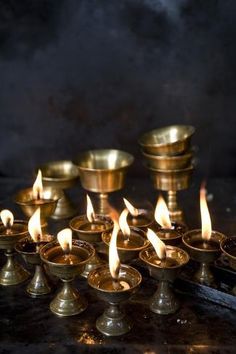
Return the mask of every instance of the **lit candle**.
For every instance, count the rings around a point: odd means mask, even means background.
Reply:
[[[153,217],[151,212],[145,209],[138,209],[133,206],[127,199],[123,198],[124,203],[129,212],[128,219],[128,224],[132,226],[143,228],[149,226],[153,221]]]
[[[94,211],[94,209],[90,198],[87,194],[87,213],[86,211],[87,220],[86,220],[79,226],[79,230],[84,231],[89,231],[93,232],[100,231],[105,231],[107,226],[106,225],[104,221],[99,219],[96,215]]]
[[[212,228],[210,215],[207,204],[206,197],[206,190],[204,185],[202,185],[200,191],[200,204],[201,222],[202,226],[201,230],[201,234],[195,235],[191,243],[192,247],[194,247],[198,249],[207,250],[217,250],[221,247],[220,246],[219,242],[216,241],[211,238],[212,234]]]
[[[175,222],[170,221],[169,211],[164,199],[161,194],[160,195],[157,202],[155,210],[154,217],[157,223],[158,224],[156,229],[155,230],[160,238],[165,241],[170,241],[174,239],[180,239],[185,232],[187,231],[187,227],[183,224]],[[159,226],[160,224],[161,228]]]
[[[10,235],[14,234],[13,226],[14,222],[14,217],[11,211],[10,211],[6,209],[2,210],[0,214],[1,220],[4,226],[5,230],[1,230],[4,232],[0,233],[6,235]]]
[[[151,258],[150,259],[150,263],[151,263],[158,266],[162,268],[169,268],[174,267],[178,265],[178,262],[172,257],[171,256],[171,251],[167,250],[166,247],[165,243],[155,234],[153,230],[149,229],[148,229],[147,233],[147,237],[153,246],[154,250],[155,248],[156,255],[155,255]]]
[[[120,215],[119,220],[119,224],[121,231],[119,231],[117,240],[117,244],[118,248],[133,249],[135,249],[143,246],[145,242],[145,239],[139,234],[138,229],[133,228],[132,231],[128,224],[127,219],[128,213],[129,213],[128,209],[124,209]]]
[[[77,264],[83,260],[77,255],[79,254],[73,254],[72,251],[72,230],[68,228],[66,228],[62,230],[57,234],[57,238],[63,252],[64,253],[57,256],[52,260],[56,263],[59,263],[64,264],[73,265]]]
[[[119,230],[119,226],[115,221],[113,230],[109,247],[109,268],[112,279],[112,282],[113,290],[124,290],[130,287],[130,286],[126,281],[122,280],[119,279],[120,266],[120,262],[119,258],[116,243],[117,245],[117,235]],[[107,283],[108,289],[109,287]]]
[[[31,237],[35,244],[36,253],[37,252],[39,251],[40,242],[42,241],[42,232],[40,220],[40,208],[39,206],[29,220],[28,225],[28,230]],[[30,246],[34,246],[35,245],[32,245]]]
[[[38,173],[35,181],[32,188],[32,200],[29,200],[28,203],[32,205],[32,201],[35,205],[41,205],[46,203],[44,202],[48,202],[53,200],[49,198],[48,199],[44,192],[42,180],[42,174],[41,170],[38,170]]]

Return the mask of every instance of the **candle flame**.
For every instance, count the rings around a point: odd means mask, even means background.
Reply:
[[[70,228],[66,228],[57,233],[57,238],[59,243],[61,247],[65,252],[69,250],[70,252],[72,248],[72,230]]]
[[[124,236],[125,236],[129,237],[131,232],[130,229],[130,228],[127,221],[127,217],[129,212],[128,209],[124,209],[120,215],[119,220],[119,225],[122,232]]]
[[[35,199],[42,199],[43,197],[43,190],[42,177],[42,173],[40,169],[39,168],[38,173],[36,179],[33,185],[32,192],[34,200]]]
[[[0,215],[2,222],[6,228],[11,228],[14,222],[14,218],[13,213],[9,210],[5,209],[1,211]]]
[[[148,228],[147,235],[148,240],[150,241],[156,252],[159,259],[162,260],[166,258],[166,247],[163,241],[156,235],[154,231]]]
[[[166,228],[170,229],[172,226],[171,221],[169,216],[169,212],[166,204],[164,198],[160,195],[157,202],[154,215],[156,222],[162,226],[162,228]]]
[[[115,220],[114,222],[114,227],[112,233],[111,240],[110,238],[109,253],[109,268],[111,275],[114,280],[116,280],[119,278],[120,262],[119,258],[116,244],[117,242],[117,237],[119,230],[119,226],[117,222]]]
[[[124,200],[125,205],[129,212],[132,216],[136,217],[140,214],[138,209],[133,206],[127,199],[123,198],[123,202]]]
[[[40,218],[40,208],[39,206],[29,220],[28,225],[28,230],[30,235],[34,242],[39,242],[42,237],[42,232]]]
[[[87,194],[87,218],[91,224],[94,221],[95,217],[94,209],[90,198]]]
[[[207,241],[208,240],[211,238],[212,229],[211,220],[207,204],[206,197],[206,190],[204,185],[202,185],[200,191],[200,210],[201,214],[202,230],[202,238]]]

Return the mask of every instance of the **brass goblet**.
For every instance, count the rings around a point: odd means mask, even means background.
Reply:
[[[88,278],[88,284],[95,289],[99,297],[109,303],[109,307],[104,312],[96,321],[96,328],[102,333],[108,336],[118,336],[129,332],[132,327],[132,322],[122,310],[120,307],[120,303],[126,301],[137,291],[142,279],[141,274],[135,269],[126,265],[121,265],[119,276],[119,281],[125,284],[125,286],[118,290],[112,287],[112,278],[108,266],[106,265],[98,268],[90,272]]]
[[[221,251],[220,244],[226,236],[216,231],[212,231],[211,236],[209,241],[203,241],[201,234],[201,229],[198,230],[192,230],[185,233],[182,240],[191,258],[201,264],[200,265],[199,268],[194,277],[197,281],[203,284],[210,285],[214,284],[214,277],[210,269],[209,265],[217,259],[220,255]]]
[[[165,315],[173,313],[177,311],[179,307],[179,302],[175,296],[171,288],[171,284],[175,279],[182,267],[189,261],[189,257],[187,253],[183,250],[177,247],[167,245],[166,248],[166,259],[162,261],[159,259],[153,247],[149,247],[140,252],[139,256],[142,261],[147,264],[149,271],[151,276],[159,281],[157,290],[153,296],[150,301],[150,307],[151,311],[158,314]]]
[[[33,192],[32,188],[23,189],[17,193],[15,197],[15,201],[20,207],[25,216],[29,218],[31,217],[38,207],[40,207],[41,213],[41,225],[47,225],[46,219],[52,216],[55,210],[58,200],[62,197],[61,191],[59,191],[50,187],[44,187],[42,195],[42,199],[38,200],[34,199]]]
[[[0,272],[0,284],[6,286],[17,285],[23,282],[29,278],[29,272],[24,269],[23,266],[18,263],[15,258],[15,245],[18,241],[26,236],[28,232],[27,222],[19,220],[15,220],[11,228],[12,234],[7,234],[5,226],[0,222],[0,248],[5,250],[5,254],[7,258],[7,262],[2,268]]]
[[[189,149],[190,145],[191,138],[195,131],[194,127],[186,125],[171,125],[173,126],[168,126],[153,130],[146,133],[139,139],[139,143],[145,153],[156,155],[174,156],[183,153]]]
[[[90,150],[79,155],[73,162],[78,166],[82,187],[91,192],[98,193],[99,199],[99,203],[98,214],[104,215],[108,215],[110,210],[108,199],[108,193],[114,192],[123,188],[124,184],[125,175],[128,168],[133,162],[134,159],[132,155],[123,151],[111,149],[104,149],[100,150]]]
[[[102,241],[101,236],[103,232],[110,232],[113,228],[113,221],[108,217],[101,215],[96,214],[96,218],[93,223],[89,223],[87,219],[86,215],[77,216],[71,220],[69,226],[80,240],[89,242],[93,245],[96,251],[97,251]],[[91,270],[95,269],[105,263],[99,256],[97,252],[95,252],[94,256],[86,263],[85,269],[81,275],[87,278]]]
[[[191,166],[192,156],[194,155],[190,152],[187,152],[184,154],[173,156],[165,156],[151,155],[144,152],[142,152],[143,155],[145,159],[145,165],[149,168],[157,170],[179,170],[184,169],[190,166]]]
[[[29,295],[33,297],[39,297],[47,294],[51,292],[51,287],[49,283],[48,279],[45,273],[39,253],[39,248],[46,244],[48,242],[52,241],[54,237],[50,235],[43,235],[43,240],[38,243],[34,242],[31,237],[26,237],[22,239],[17,243],[15,247],[16,251],[20,254],[27,264],[34,266],[35,268],[34,276],[33,277],[27,286],[26,290]]]
[[[76,240],[72,240],[72,249],[69,256],[70,263],[66,263],[64,253],[61,247],[57,241],[54,241],[47,244],[40,249],[40,254],[42,261],[48,266],[50,273],[61,279],[63,283],[63,287],[52,301],[50,304],[50,310],[58,316],[70,316],[78,314],[85,310],[87,306],[87,300],[83,297],[80,294],[72,285],[72,281],[84,271],[86,263],[94,256],[95,250],[90,244],[84,241]]]
[[[75,214],[76,210],[72,203],[66,194],[65,190],[71,188],[75,186],[79,178],[79,174],[78,169],[72,162],[67,160],[57,161],[49,162],[37,168],[37,172],[39,168],[42,172],[42,178],[45,186],[51,187],[55,189],[60,191],[62,197],[58,200],[56,208],[54,212],[51,216],[54,219],[65,219],[71,217]]]

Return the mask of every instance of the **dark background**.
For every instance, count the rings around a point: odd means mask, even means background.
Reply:
[[[235,171],[236,59],[236,0],[41,0],[0,0],[0,165],[0,174],[5,176],[32,175],[32,171],[37,164],[56,159],[72,158],[80,151],[93,148],[112,147],[129,151],[137,157],[133,170],[135,174],[145,173],[140,160],[141,156],[137,142],[138,137],[145,131],[173,123],[192,124],[197,130],[194,141],[198,148],[199,174],[203,176],[235,176]]]

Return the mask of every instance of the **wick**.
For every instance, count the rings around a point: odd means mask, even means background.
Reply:
[[[39,253],[40,241],[40,234],[37,235],[36,248],[36,252]]]
[[[11,228],[12,228],[11,224],[11,220],[9,217],[6,222],[6,234],[8,235],[12,234],[12,232]]]
[[[64,249],[65,254],[64,257],[66,261],[69,261],[69,264],[73,264],[72,260],[71,259],[70,251],[69,244],[66,244],[65,251]]]
[[[118,290],[116,291],[121,290],[123,289],[123,287],[120,283],[118,279],[113,279],[112,283],[114,290]]]

